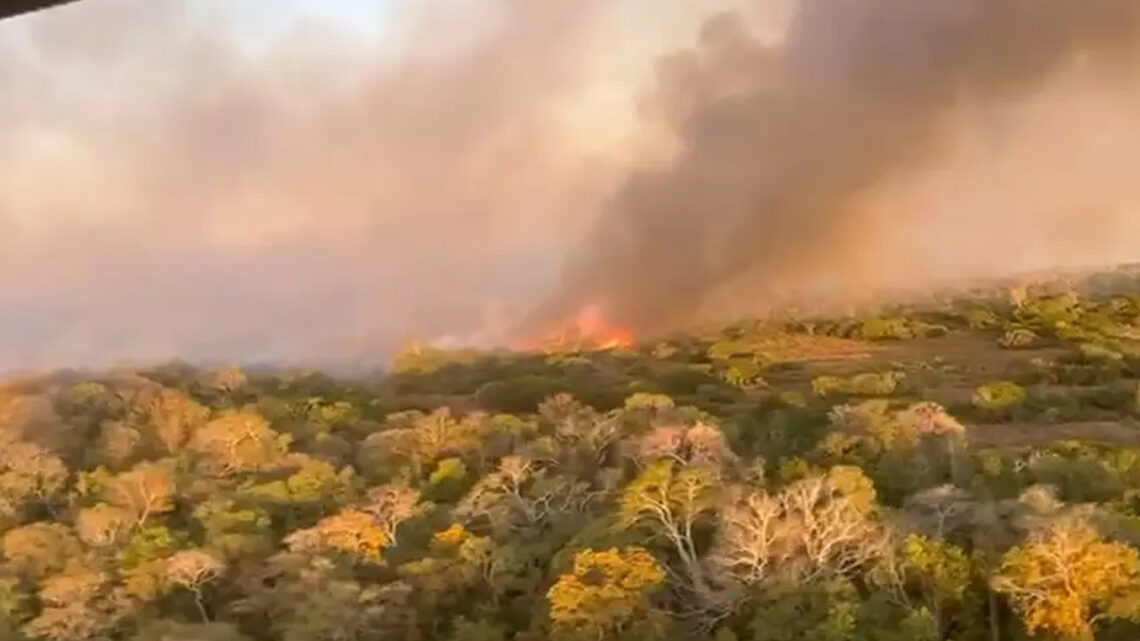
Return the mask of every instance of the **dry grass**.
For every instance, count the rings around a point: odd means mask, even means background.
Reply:
[[[1118,445],[1140,445],[1140,424],[1130,421],[1077,422],[1054,424],[1012,423],[971,425],[967,427],[967,436],[972,445],[978,447],[1011,447],[1043,445],[1058,441],[1073,440],[1100,442]]]
[[[778,334],[757,339],[757,352],[762,353],[776,361],[789,362],[830,362],[863,361],[869,359],[877,352],[882,351],[882,346],[873,343],[832,337],[791,334]]]

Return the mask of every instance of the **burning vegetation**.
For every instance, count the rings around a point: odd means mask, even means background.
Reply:
[[[598,351],[628,348],[635,344],[636,336],[632,329],[608,321],[600,305],[588,305],[569,320],[556,325],[553,329],[540,333],[539,338],[521,341],[511,346],[518,351],[540,351],[548,353]]]

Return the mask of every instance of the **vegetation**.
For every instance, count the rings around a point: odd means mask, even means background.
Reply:
[[[494,641],[635,639],[892,641],[1131,640],[1140,632],[1140,297],[1093,279],[1088,284],[951,300],[866,317],[744,323],[709,335],[669,337],[630,349],[552,354],[452,353],[415,343],[401,353],[391,374],[375,380],[338,380],[312,372],[201,371],[179,363],[135,372],[65,373],[9,382],[0,389],[0,639],[219,641]]]

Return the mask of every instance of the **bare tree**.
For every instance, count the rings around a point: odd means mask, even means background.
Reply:
[[[900,422],[915,431],[920,436],[939,438],[944,443],[950,468],[951,478],[958,478],[958,453],[966,447],[966,436],[965,427],[939,404],[932,402],[921,402],[913,405],[899,414]]]
[[[538,526],[561,514],[571,515],[583,512],[599,493],[589,491],[588,486],[569,477],[550,476],[531,459],[518,456],[507,456],[500,461],[499,469],[487,475],[474,486],[456,509],[456,514],[469,523],[483,518],[495,529],[503,531],[522,526]]]
[[[390,545],[395,545],[397,541],[397,530],[400,524],[422,513],[422,507],[419,503],[421,494],[416,490],[404,485],[394,484],[388,484],[371,489],[367,494],[366,502],[361,511],[370,515],[387,537]]]
[[[9,433],[0,429],[0,519],[15,517],[29,502],[38,502],[50,507],[51,500],[64,487],[68,474],[66,467],[61,459],[38,445],[17,439]]]
[[[209,622],[209,617],[204,604],[203,591],[204,586],[213,581],[222,574],[225,568],[224,564],[212,554],[200,549],[180,551],[166,560],[166,576],[170,581],[191,591],[194,595],[195,603],[204,622]]]
[[[711,558],[712,562],[744,583],[751,584],[759,583],[768,577],[771,567],[778,562],[778,546],[783,533],[781,520],[783,508],[779,500],[763,492],[737,489],[735,496],[720,515],[720,543]]]
[[[124,534],[137,522],[137,516],[120,507],[100,503],[95,506],[81,510],[76,519],[76,531],[80,539],[85,543],[94,547],[110,547],[120,540]]]
[[[909,497],[905,504],[906,511],[905,516],[908,522],[919,531],[927,533],[937,538],[944,538],[960,529],[968,527],[977,507],[967,492],[949,484],[946,484],[922,491]]]
[[[639,438],[634,447],[634,456],[641,465],[647,465],[657,460],[667,459],[683,465],[691,464],[720,467],[736,458],[724,439],[724,435],[717,427],[705,422],[697,422],[692,424],[671,424],[659,426]]]
[[[776,574],[799,581],[809,581],[832,575],[850,575],[884,553],[889,548],[888,531],[873,519],[862,500],[843,487],[834,471],[828,474],[801,480],[774,494],[751,488],[737,489],[737,497],[722,514],[719,535],[709,560],[731,582],[750,584],[761,583]]]
[[[670,460],[661,460],[645,469],[640,476],[628,485],[621,499],[620,512],[627,525],[646,524],[655,529],[671,543],[685,571],[686,580],[683,584],[690,588],[702,601],[711,602],[714,596],[706,578],[695,540],[696,526],[711,515],[716,506],[720,477],[716,470],[700,466],[683,467]]]

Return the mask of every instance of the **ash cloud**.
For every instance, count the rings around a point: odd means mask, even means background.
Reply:
[[[850,296],[860,290],[902,284],[919,287],[933,279],[1084,261],[1097,263],[1140,256],[1136,216],[1139,188],[1123,174],[1140,159],[1133,146],[1140,121],[1135,92],[1140,31],[1140,3],[1128,0],[803,0],[796,4],[787,30],[777,39],[761,38],[741,14],[726,14],[705,22],[695,47],[662,59],[647,113],[663,122],[676,139],[677,152],[669,161],[633,172],[605,207],[599,222],[567,262],[563,292],[536,313],[538,326],[588,301],[603,303],[614,319],[646,331],[670,330],[703,315],[755,310],[775,300]]]

